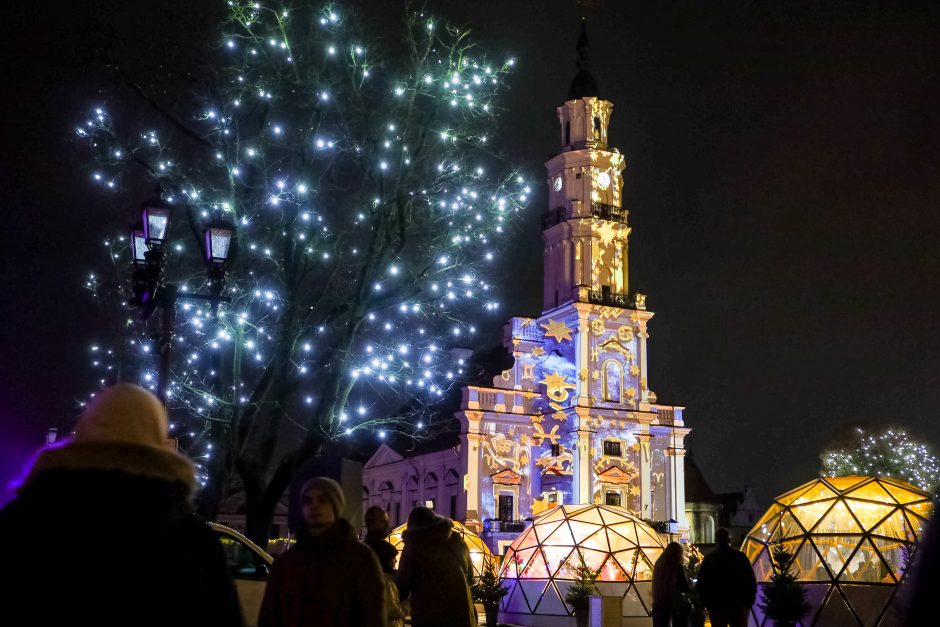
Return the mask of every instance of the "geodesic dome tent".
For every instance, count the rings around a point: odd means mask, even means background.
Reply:
[[[475,578],[480,577],[485,569],[495,570],[497,566],[497,559],[483,540],[458,521],[453,521],[453,532],[461,536],[469,550]],[[407,528],[407,523],[394,529],[387,540],[398,550],[395,563],[396,569],[404,546],[403,533]]]
[[[818,478],[778,497],[748,535],[742,548],[750,560],[759,583],[768,583],[772,574],[771,552],[778,542],[795,556],[792,569],[807,591],[807,598],[812,608],[801,624],[816,627],[854,625],[866,627],[894,624],[892,605],[897,587],[904,574],[907,548],[920,538],[933,507],[929,493],[896,479],[856,476]],[[751,617],[757,625],[769,624],[759,607],[760,592]]]
[[[560,505],[541,514],[509,547],[500,572],[501,577],[509,592],[502,600],[501,611],[508,622],[545,625],[550,623],[546,616],[569,617],[574,611],[563,600],[573,580],[573,569],[580,564],[580,556],[591,569],[601,570],[597,585],[602,595],[623,597],[623,616],[628,617],[648,617],[652,606],[651,586],[653,565],[665,546],[656,531],[621,507],[602,505]]]

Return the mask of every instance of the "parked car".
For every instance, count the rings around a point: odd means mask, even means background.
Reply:
[[[257,625],[262,600],[264,595],[268,573],[274,558],[238,531],[216,523],[208,523],[217,535],[224,549],[230,573],[234,578],[246,624],[250,627]]]

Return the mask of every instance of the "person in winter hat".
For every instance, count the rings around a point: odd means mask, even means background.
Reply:
[[[297,533],[297,542],[275,559],[269,576],[259,618],[259,627],[386,627],[386,617],[383,576],[377,558],[371,549],[356,539],[352,526],[342,517],[345,501],[341,487],[333,479],[317,477],[306,482],[301,490],[301,509],[304,525]]]
[[[102,392],[80,417],[73,436],[40,451],[17,488],[17,497],[0,512],[0,551],[7,565],[0,576],[6,614],[31,625],[64,625],[68,624],[164,626],[243,625],[237,594],[226,565],[223,549],[212,531],[194,516],[191,500],[195,485],[195,469],[188,459],[168,446],[167,415],[159,400],[143,388],[121,383]]]
[[[476,627],[476,618],[468,585],[473,574],[468,548],[459,535],[453,531],[453,520],[438,515],[426,507],[415,507],[409,515],[407,529],[403,534],[405,545],[400,559],[397,580],[402,600],[407,600],[410,596],[412,623],[413,627]]]

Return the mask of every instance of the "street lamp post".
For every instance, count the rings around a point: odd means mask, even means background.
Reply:
[[[132,284],[133,294],[129,303],[141,309],[140,318],[146,321],[159,306],[162,311],[161,327],[158,342],[160,359],[158,374],[158,397],[166,406],[170,356],[176,321],[176,305],[179,300],[207,301],[211,303],[213,315],[217,315],[219,302],[230,302],[228,298],[222,296],[226,275],[226,267],[235,231],[233,224],[218,222],[207,226],[204,231],[209,294],[181,294],[176,284],[165,282],[165,246],[169,232],[171,210],[162,200],[162,191],[158,188],[156,197],[142,204],[142,222],[131,229],[130,237],[134,267]]]

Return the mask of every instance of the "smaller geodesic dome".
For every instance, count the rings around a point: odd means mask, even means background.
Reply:
[[[856,476],[815,479],[776,498],[773,504],[746,537],[742,548],[748,557],[760,583],[768,583],[772,574],[771,552],[778,543],[794,554],[793,571],[804,586],[811,608],[802,625],[818,627],[849,625],[867,627],[893,625],[892,605],[898,583],[903,579],[908,548],[920,538],[934,505],[929,494],[907,483],[894,479]],[[752,611],[757,625],[769,624],[756,603]]]
[[[590,568],[601,571],[596,585],[602,594],[608,596],[618,595],[623,599],[623,613],[625,617],[648,616],[652,607],[651,588],[653,565],[665,546],[654,529],[621,507],[602,505],[559,505],[536,517],[533,522],[510,546],[504,559],[500,575],[509,592],[502,601],[501,611],[517,617],[507,621],[528,624],[548,624],[543,617],[534,622],[523,615],[556,616],[569,617],[574,611],[563,600],[573,580],[573,569],[578,566],[581,556]]]
[[[475,578],[480,577],[485,569],[495,570],[497,566],[497,559],[482,539],[458,521],[453,521],[453,532],[461,536],[469,550]],[[395,547],[398,552],[395,563],[396,569],[404,546],[404,541],[402,535],[407,528],[407,523],[394,529],[387,540]]]

